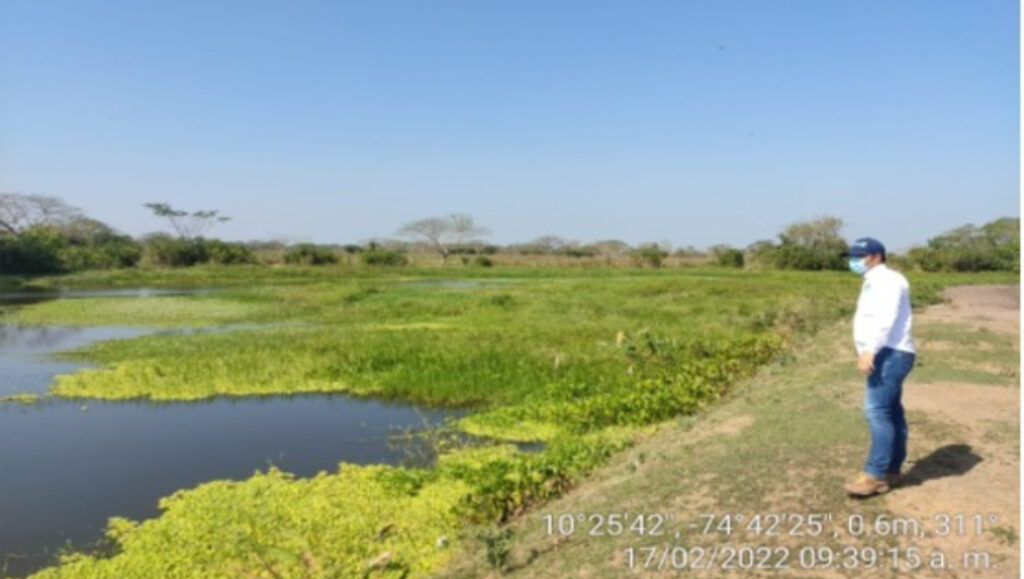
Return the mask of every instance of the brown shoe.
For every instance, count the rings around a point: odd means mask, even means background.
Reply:
[[[889,490],[889,486],[885,478],[877,478],[869,474],[861,472],[855,481],[845,484],[844,488],[849,495],[865,497],[886,492]]]

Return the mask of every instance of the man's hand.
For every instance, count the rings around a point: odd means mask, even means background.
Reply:
[[[874,358],[874,353],[864,353],[859,356],[857,363],[858,371],[864,375],[870,375],[874,370],[873,362]]]

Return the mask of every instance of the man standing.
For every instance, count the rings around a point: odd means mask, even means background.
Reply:
[[[903,381],[914,365],[916,351],[911,335],[911,312],[908,282],[902,274],[887,267],[885,247],[874,238],[862,238],[855,241],[844,256],[849,257],[849,269],[864,278],[854,318],[854,339],[858,356],[857,368],[866,378],[864,413],[869,425],[871,437],[870,451],[859,478],[843,486],[850,495],[863,497],[885,492],[899,482],[900,470],[906,458],[908,429],[901,400]]]

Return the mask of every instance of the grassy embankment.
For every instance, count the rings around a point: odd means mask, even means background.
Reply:
[[[470,521],[503,521],[565,490],[614,452],[673,416],[693,414],[786,348],[786,343],[850,313],[858,283],[847,274],[747,273],[712,269],[638,270],[407,270],[384,274],[361,268],[299,269],[210,269],[169,272],[120,272],[35,280],[34,285],[229,286],[216,294],[139,299],[79,299],[44,303],[9,312],[8,319],[19,322],[169,326],[256,322],[267,326],[229,332],[153,336],[102,343],[70,355],[107,365],[60,378],[52,390],[55,396],[187,400],[215,396],[336,391],[442,405],[472,405],[478,411],[457,426],[465,431],[513,440],[540,439],[549,444],[541,454],[522,454],[505,444],[450,452],[431,470],[342,465],[339,472],[299,481],[272,470],[242,482],[215,481],[164,499],[162,517],[138,524],[115,519],[109,530],[118,554],[110,558],[73,556],[41,577],[222,576],[348,576],[373,571],[383,575],[420,574],[439,568],[459,544],[458,529]],[[956,276],[929,276],[915,280],[915,296],[924,302],[935,299],[939,286],[967,278]],[[453,285],[431,283],[441,276],[492,283]]]
[[[539,578],[585,577],[606,578],[671,574],[673,569],[718,575],[728,573],[756,576],[918,576],[923,577],[1018,576],[1019,505],[1005,489],[1018,487],[1009,473],[1019,471],[1020,427],[1015,410],[994,409],[978,415],[981,404],[970,399],[987,389],[1011,391],[1005,400],[1019,399],[1020,343],[1011,325],[1001,334],[984,327],[991,319],[971,313],[953,322],[926,311],[914,313],[918,357],[904,396],[911,430],[904,485],[886,495],[866,500],[848,499],[840,486],[861,469],[869,440],[862,412],[863,380],[855,371],[848,318],[794,342],[788,354],[779,357],[735,389],[734,394],[705,413],[676,420],[594,470],[583,483],[538,509],[499,528],[470,526],[463,530],[462,550],[435,576],[453,579],[501,576]],[[663,536],[643,536],[632,530],[617,532],[609,525],[590,535],[597,517],[620,513],[670,514]],[[943,516],[972,517],[986,513],[984,532],[972,529],[945,534],[940,531]],[[571,532],[549,532],[544,515],[571,516],[580,513],[589,517]],[[658,571],[660,549],[650,561],[644,548],[681,547],[689,558],[678,557],[663,570]],[[722,556],[709,568],[711,551],[717,549],[759,548],[752,558]],[[814,535],[806,515],[816,513],[830,515],[823,535]],[[909,534],[897,525],[917,520],[925,534]],[[973,567],[967,565],[972,553],[986,553],[985,565]],[[949,400],[923,405],[944,386]],[[864,521],[862,536],[851,536],[851,522]],[[956,403],[973,409],[955,421],[948,418],[961,412]],[[708,515],[714,516],[711,531],[704,533]],[[756,514],[761,514],[762,527],[753,526]],[[943,568],[935,568],[937,554],[941,554]]]

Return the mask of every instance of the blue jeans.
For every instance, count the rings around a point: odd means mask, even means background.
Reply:
[[[909,431],[901,401],[903,381],[912,369],[916,354],[886,347],[877,352],[874,359],[874,371],[867,377],[864,404],[864,414],[868,421],[871,434],[871,448],[863,470],[874,477],[882,478],[888,473],[899,473],[906,458],[907,440]]]

